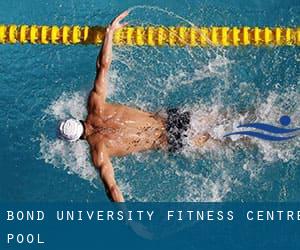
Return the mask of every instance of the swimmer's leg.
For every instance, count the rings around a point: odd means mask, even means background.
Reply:
[[[212,136],[208,133],[203,133],[205,134],[197,135],[192,141],[195,147],[200,148],[204,146],[207,142],[211,142],[215,145],[224,146],[231,146],[238,147],[245,146],[249,148],[253,146],[254,144],[252,140],[251,142],[251,139],[247,137],[243,137],[236,141],[232,141],[232,140],[228,138],[229,139],[222,140],[211,137]]]
[[[206,133],[198,135],[192,140],[194,145],[194,146],[199,147],[203,147],[205,144],[211,137],[209,133]]]
[[[195,147],[202,147],[207,143],[209,142],[220,146],[238,146],[242,145],[246,146],[250,146],[254,144],[252,140],[248,137],[242,137],[238,140],[236,141],[232,141],[229,137],[224,140],[212,137],[208,130],[206,133],[205,131],[200,134],[195,135],[192,139],[192,143],[193,143]],[[212,128],[214,124],[218,124],[218,119],[220,114],[211,114],[211,115],[198,118],[196,118],[199,127],[205,127],[209,124]],[[255,109],[249,109],[241,112],[239,113],[242,115],[246,116],[248,121],[255,121],[257,118],[256,114]],[[222,116],[224,120],[228,119],[228,112],[224,112],[220,115]]]
[[[196,147],[202,147],[210,140],[216,140],[207,132],[203,131],[202,133],[197,134],[193,136],[192,141],[193,145]],[[198,122],[197,122],[199,127],[206,127],[208,123],[209,124],[215,124],[216,122],[216,117],[212,116],[206,116],[198,119],[196,118]]]

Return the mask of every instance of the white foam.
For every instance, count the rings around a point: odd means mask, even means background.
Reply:
[[[41,133],[40,142],[40,158],[44,160],[47,163],[59,168],[62,168],[70,174],[76,174],[82,178],[91,182],[97,177],[97,174],[90,162],[89,151],[87,143],[83,141],[78,141],[74,143],[69,143],[57,138],[52,139]],[[54,119],[56,124],[59,120],[69,118],[70,116],[79,119],[84,119],[86,115],[86,99],[87,95],[77,92],[73,93],[63,93],[57,100],[53,101],[49,107],[44,111],[49,118],[48,120]],[[51,129],[55,131],[55,127]]]
[[[75,174],[86,180],[90,181],[92,184],[94,179],[96,179],[98,175],[94,168],[91,164],[90,161],[88,145],[84,141],[79,141],[75,143],[69,143],[58,139],[52,140],[48,139],[45,135],[41,135],[40,142],[40,150],[41,158],[47,163],[52,165],[56,167],[62,168],[67,171],[68,174]]]
[[[236,63],[227,57],[224,50],[201,49],[192,51],[188,48],[173,48],[169,50],[165,48],[163,54],[158,48],[131,48],[114,48],[114,57],[113,68],[110,72],[109,83],[109,97],[143,109],[155,111],[168,105],[168,99],[174,91],[181,87],[189,87],[200,81],[209,79],[218,81],[214,86],[215,90],[209,101],[202,101],[196,100],[193,105],[184,105],[183,109],[192,111],[191,128],[188,132],[184,153],[186,157],[183,167],[180,162],[164,153],[156,154],[140,153],[123,158],[114,158],[113,163],[117,180],[127,200],[142,201],[223,201],[228,199],[236,187],[242,188],[243,184],[242,180],[246,175],[254,182],[259,180],[265,166],[275,161],[300,161],[299,154],[300,138],[281,144],[276,144],[256,139],[250,139],[251,145],[240,142],[241,136],[230,137],[235,143],[224,144],[224,134],[235,130],[238,125],[249,121],[266,122],[276,125],[280,116],[285,113],[291,115],[295,127],[300,127],[300,97],[299,90],[291,88],[282,93],[271,92],[265,97],[259,93],[255,83],[242,82],[237,86],[240,96],[255,96],[252,108],[254,112],[238,113],[234,107],[228,108],[226,102],[226,95],[232,86],[229,80],[231,75],[230,67]],[[47,163],[66,171],[92,183],[98,182],[98,175],[90,161],[88,144],[81,141],[71,145],[48,135],[40,135],[40,149],[41,157]],[[87,93],[64,93],[56,100],[52,102],[45,112],[46,120],[56,122],[69,116],[84,119],[86,115],[86,103]],[[192,141],[195,135],[208,132],[213,139],[200,148],[195,147]],[[127,92],[130,84],[136,84],[135,92]],[[242,150],[244,155],[240,160],[237,156],[236,150]],[[174,17],[186,21],[166,10],[162,10]],[[133,9],[145,9],[142,5]],[[204,168],[209,165],[209,169],[202,169],[202,160]],[[185,67],[189,63],[193,63],[192,67]],[[152,91],[150,99],[148,91]],[[252,148],[258,148],[258,153]],[[158,75],[157,70],[162,70]]]
[[[192,107],[185,106],[184,109],[192,111],[192,121],[188,139],[194,138],[196,134],[207,132],[217,141],[211,141],[201,148],[195,148],[190,141],[186,142],[189,147],[185,148],[184,154],[192,160],[191,165],[197,164],[197,159],[204,157],[213,161],[211,174],[206,176],[201,173],[194,173],[186,169],[182,169],[176,161],[170,160],[166,155],[154,156],[157,158],[150,158],[146,153],[139,153],[130,157],[130,164],[126,164],[121,160],[114,160],[114,165],[119,184],[127,200],[150,201],[164,200],[166,198],[150,193],[139,194],[140,190],[147,188],[142,180],[133,184],[131,178],[144,178],[138,174],[141,169],[135,169],[133,165],[143,162],[146,169],[154,169],[164,160],[166,167],[159,175],[165,175],[167,179],[172,174],[177,174],[181,191],[171,200],[182,201],[223,201],[232,191],[232,187],[239,181],[232,176],[232,170],[235,164],[233,160],[232,166],[228,165],[224,166],[224,162],[229,162],[234,158],[237,145],[251,156],[251,151],[246,144],[240,143],[233,145],[223,145],[224,133],[230,132],[238,125],[256,117],[254,121],[277,123],[279,118],[285,111],[290,114],[294,122],[294,126],[299,126],[299,110],[300,95],[294,91],[288,89],[286,93],[278,94],[271,92],[265,100],[257,103],[254,114],[249,113],[241,114],[233,110],[228,109],[218,100],[209,105],[200,102]],[[41,157],[46,163],[65,170],[70,174],[74,174],[92,183],[99,178],[90,161],[88,145],[82,141],[71,144],[57,139],[51,139],[45,135],[41,135],[40,142],[40,149]],[[299,159],[297,152],[300,146],[300,141],[297,139],[287,144],[276,144],[251,138],[251,143],[257,146],[263,158],[255,161],[250,157],[240,164],[239,170],[249,174],[250,179],[254,181],[258,179],[262,172],[265,162],[273,162],[279,160],[286,162]],[[53,119],[63,119],[72,116],[82,119],[86,114],[86,94],[74,93],[63,93],[61,97],[54,101],[45,112],[49,116]],[[238,136],[235,140],[242,138]],[[143,104],[147,107],[147,103]]]
[[[202,153],[208,150],[220,150],[221,143],[225,140],[224,135],[233,131],[242,131],[247,129],[236,129],[239,125],[250,121],[255,122],[259,122],[270,123],[279,126],[278,122],[280,117],[287,112],[291,116],[294,127],[299,127],[299,120],[300,108],[298,104],[300,101],[300,94],[291,90],[287,90],[286,93],[278,94],[271,92],[264,102],[258,102],[253,112],[247,112],[242,114],[230,109],[224,110],[224,105],[218,101],[210,105],[199,103],[193,107],[185,107],[185,110],[192,110],[191,123],[191,128],[188,132],[188,136],[186,142],[185,142],[188,147],[186,147],[184,152],[187,154],[197,151]],[[300,138],[298,137],[287,143],[276,143],[253,138],[249,138],[251,143],[257,145],[260,151],[263,155],[265,161],[272,161],[281,160],[285,162],[292,160],[298,157],[295,152],[300,145]],[[196,148],[193,142],[194,138],[205,133],[209,133],[212,138],[217,141],[211,143],[207,143],[203,148]],[[247,136],[235,135],[230,137],[232,141],[237,141]],[[248,143],[240,144],[239,145],[244,147],[247,151]],[[290,106],[291,110],[286,109]]]
[[[66,119],[70,117],[73,117],[79,119],[84,119],[87,114],[86,107],[85,109],[86,103],[87,93],[81,93],[77,92],[73,93],[66,93],[64,92],[56,101],[52,102],[50,106],[45,110],[45,113],[59,120]]]

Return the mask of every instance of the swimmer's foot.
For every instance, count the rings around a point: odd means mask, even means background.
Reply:
[[[201,147],[212,137],[207,133],[200,135],[196,137],[193,141],[194,145],[197,147]]]

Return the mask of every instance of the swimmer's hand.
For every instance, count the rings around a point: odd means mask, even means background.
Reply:
[[[115,31],[124,27],[129,24],[127,23],[129,22],[121,23],[120,23],[124,18],[128,16],[129,12],[127,9],[126,11],[125,11],[115,18],[107,28],[107,32],[115,32]]]

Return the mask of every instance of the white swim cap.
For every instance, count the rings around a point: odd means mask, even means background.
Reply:
[[[59,137],[65,140],[73,142],[78,140],[80,138],[84,131],[84,129],[83,125],[79,120],[71,118],[60,122],[59,127]]]

